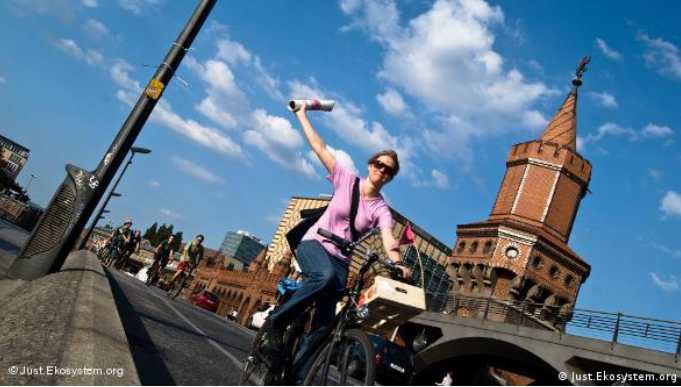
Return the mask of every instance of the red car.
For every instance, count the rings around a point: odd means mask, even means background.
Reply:
[[[203,289],[201,292],[194,294],[190,297],[190,301],[195,305],[205,309],[214,313],[217,311],[219,304],[219,298],[214,294]]]

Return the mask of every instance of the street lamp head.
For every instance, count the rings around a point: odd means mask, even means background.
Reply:
[[[110,210],[103,210],[102,212],[103,214],[110,213]]]
[[[138,147],[132,147],[131,150],[134,153],[148,154],[151,153],[151,150],[149,149]]]
[[[113,192],[109,195],[113,197],[118,197],[122,196],[122,194],[114,192]]]

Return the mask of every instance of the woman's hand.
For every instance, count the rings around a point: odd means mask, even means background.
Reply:
[[[299,107],[294,110],[294,114],[299,118],[306,115],[307,104],[303,101]]]
[[[401,265],[395,265],[395,267],[402,271],[402,276],[406,279],[412,278],[411,277],[412,273],[410,269],[400,264]]]

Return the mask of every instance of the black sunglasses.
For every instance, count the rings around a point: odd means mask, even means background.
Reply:
[[[375,160],[371,163],[375,168],[379,170],[383,169],[387,175],[391,176],[395,176],[396,172],[394,168],[384,163],[379,160]]]

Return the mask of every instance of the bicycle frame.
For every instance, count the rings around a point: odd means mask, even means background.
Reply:
[[[332,345],[327,355],[324,371],[324,379],[328,371],[328,367],[334,347],[340,341],[343,334],[346,329],[361,325],[355,318],[355,312],[357,308],[357,304],[364,282],[364,276],[375,262],[379,260],[378,254],[374,253],[369,254],[362,249],[361,253],[370,255],[366,262],[361,266],[356,280],[351,290],[342,292],[342,296],[347,295],[348,299],[345,305],[335,317],[333,324],[319,335],[315,341],[310,343],[309,347],[311,350],[298,360],[294,362],[292,369],[293,374],[297,373],[309,360],[315,358],[324,347],[323,343],[328,340],[332,340]],[[329,333],[334,333],[330,339],[327,335]],[[356,243],[358,244],[366,238],[363,238]]]

